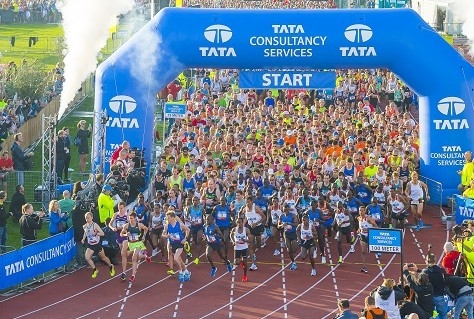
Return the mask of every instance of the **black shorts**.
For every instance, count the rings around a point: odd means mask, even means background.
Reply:
[[[297,239],[297,237],[296,232],[285,232],[284,235],[285,239],[288,240],[292,241]]]
[[[218,242],[220,243],[208,243],[207,246],[214,251],[218,250],[222,248],[222,242]]]
[[[349,234],[350,234],[351,230],[351,227],[349,226],[345,227],[342,227],[338,228],[338,232],[339,230],[341,234],[345,236]]]
[[[309,250],[310,248],[315,246],[315,243],[314,238],[310,238],[312,239],[305,240],[301,240],[300,245],[300,247],[304,248]]]
[[[248,250],[246,247],[245,249],[239,250],[235,250],[234,253],[235,259],[242,258],[246,258],[248,255]]]
[[[100,253],[103,249],[102,245],[100,243],[93,245],[87,244],[87,248],[92,250],[95,253],[93,254],[97,254]]]
[[[190,229],[192,234],[194,235],[198,233],[199,231],[203,231],[203,226],[201,225],[199,226],[191,226]]]
[[[152,227],[151,232],[154,235],[158,235],[156,236],[161,237],[163,229],[164,228],[153,229]]]
[[[184,247],[185,246],[181,243],[170,243],[170,245],[172,253],[174,253],[179,249],[183,249]]]
[[[404,210],[404,211],[397,214],[398,213],[393,213],[392,211],[391,215],[391,218],[399,221],[402,221],[409,216],[409,215],[408,211]]]
[[[249,227],[250,233],[251,235],[256,236],[261,236],[264,232],[264,227],[262,224],[260,225],[253,227],[255,228]]]

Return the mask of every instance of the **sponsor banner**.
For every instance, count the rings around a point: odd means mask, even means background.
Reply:
[[[247,71],[241,70],[239,73],[239,88],[248,89],[252,88],[261,89],[310,89],[331,88],[335,88],[336,74],[334,71],[283,71]]]
[[[474,200],[461,196],[457,195],[453,195],[453,196],[455,203],[456,208],[455,212],[456,224],[460,225],[462,224],[464,220],[470,220],[474,219]]]
[[[63,266],[67,264],[75,257],[76,251],[76,247],[73,235],[73,228],[71,227],[68,231],[45,239],[17,250],[4,254],[0,260],[0,290],[10,288],[34,277]]]
[[[400,229],[382,228],[368,228],[368,240],[369,252],[398,253],[402,253],[402,232]]]
[[[186,111],[187,109],[185,104],[179,103],[171,103],[169,102],[165,104],[164,110],[165,118],[167,118],[184,119],[186,116]]]

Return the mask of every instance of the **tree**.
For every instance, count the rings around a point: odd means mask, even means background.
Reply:
[[[44,69],[44,65],[36,61],[30,64],[25,59],[20,66],[11,66],[1,75],[0,81],[5,82],[5,91],[7,98],[13,98],[16,92],[21,97],[31,97],[32,100],[36,99],[40,100],[49,91],[48,86],[52,85],[52,77],[51,72],[46,72]]]

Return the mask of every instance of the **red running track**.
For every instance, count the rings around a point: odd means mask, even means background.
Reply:
[[[360,245],[356,243],[356,253],[348,253],[349,245],[344,245],[344,263],[337,264],[338,255],[336,241],[329,237],[327,247],[328,263],[323,265],[318,258],[316,267],[318,274],[311,278],[309,260],[303,261],[298,257],[298,269],[294,271],[289,270],[289,260],[286,252],[281,256],[273,256],[273,243],[269,244],[258,252],[258,270],[248,274],[249,282],[241,282],[242,269],[238,268],[232,273],[227,273],[225,265],[219,263],[217,276],[210,278],[210,266],[202,257],[199,265],[190,264],[189,269],[192,273],[191,281],[180,284],[175,276],[166,276],[166,266],[157,262],[140,265],[135,283],[121,282],[118,277],[110,278],[106,267],[101,265],[99,276],[95,279],[90,278],[91,270],[85,268],[35,288],[31,291],[11,297],[0,297],[0,308],[1,318],[159,318],[244,318],[248,319],[265,318],[331,318],[335,316],[337,298],[350,298],[352,310],[357,313],[363,308],[363,298],[386,277],[398,279],[400,275],[400,255],[385,254],[379,259],[372,253],[367,258],[369,274],[360,273],[361,265]],[[422,267],[429,243],[433,246],[433,251],[440,260],[443,244],[450,237],[434,211],[424,217],[425,223],[433,224],[433,228],[415,232],[409,229],[405,230],[404,247],[404,262],[413,262]]]

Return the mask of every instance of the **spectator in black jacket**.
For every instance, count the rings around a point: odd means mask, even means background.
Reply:
[[[443,319],[447,318],[448,306],[447,302],[444,296],[446,287],[444,278],[446,274],[445,270],[437,265],[436,256],[430,253],[426,258],[427,267],[421,271],[422,273],[426,273],[433,288],[433,301],[436,309],[439,315],[439,319]]]
[[[414,314],[418,315],[419,319],[428,319],[432,316],[427,316],[424,310],[417,304],[416,303],[409,300],[405,300],[401,302],[400,307],[400,316],[401,318],[405,318],[410,315]]]
[[[11,147],[13,166],[15,171],[17,171],[18,177],[18,184],[24,184],[24,173],[27,169],[27,163],[34,154],[33,152],[26,153],[22,150],[21,145],[23,141],[23,137],[22,133],[18,133],[14,135],[14,142]]]
[[[26,203],[26,199],[24,195],[24,189],[23,185],[19,184],[19,185],[15,186],[15,192],[12,197],[10,203],[10,212],[12,212],[13,216],[13,221],[14,223],[18,223],[20,218],[22,215],[22,206]]]
[[[85,214],[88,210],[80,205],[80,199],[76,199],[76,204],[73,209],[71,215],[72,222],[72,226],[74,231],[74,238],[76,245],[76,262],[74,266],[77,268],[79,268],[85,265],[84,250],[84,245],[82,244],[82,240],[84,235],[84,231],[83,226],[84,222]],[[78,198],[75,195],[74,198]]]
[[[64,135],[64,143],[66,154],[64,161],[64,181],[66,182],[70,182],[69,177],[68,179],[70,161],[71,159],[71,152],[70,154],[71,146],[71,139],[69,129],[68,127],[63,127]],[[62,178],[62,175],[58,177]]]
[[[107,225],[101,229],[104,231],[104,235],[102,238],[102,246],[104,250],[105,255],[109,258],[111,263],[115,265],[117,265],[118,264],[116,258],[116,256],[119,251],[119,246],[117,242],[117,233],[108,226],[110,224],[111,218],[107,218],[105,224]]]
[[[40,230],[42,227],[42,219],[44,216],[44,212],[40,211],[38,214],[34,213],[33,206],[28,203],[22,206],[22,216],[19,221],[20,227],[20,232],[22,236],[22,245],[23,247],[33,243],[37,241],[37,230]]]
[[[4,203],[6,196],[6,192],[2,191],[0,191],[0,253],[2,254],[6,253],[7,231],[7,220],[12,214],[11,212],[7,212]]]
[[[446,275],[445,278],[446,285],[449,291],[455,298],[455,304],[454,319],[459,319],[463,309],[466,310],[467,316],[468,319],[473,319],[473,310],[474,304],[473,297],[472,293],[473,293],[472,289],[469,285],[467,280],[464,278],[452,275]]]
[[[415,299],[415,303],[419,305],[423,310],[429,318],[432,314],[434,309],[433,296],[433,288],[429,280],[428,274],[423,272],[419,273],[411,265],[405,264],[403,268],[403,273],[410,287],[414,292]]]
[[[59,130],[58,133],[56,143],[56,173],[57,183],[60,185],[64,184],[63,183],[61,179],[62,173],[64,169],[66,156],[67,155],[64,136],[65,134],[63,130]]]

